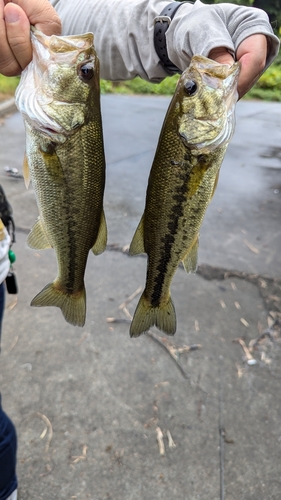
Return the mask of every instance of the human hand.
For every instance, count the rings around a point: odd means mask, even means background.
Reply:
[[[55,34],[60,36],[61,30],[61,22],[56,12],[48,0],[0,0],[0,73],[6,76],[18,76],[32,59],[32,50],[30,38],[30,25],[33,25],[47,35]]]
[[[243,97],[256,82],[262,73],[266,64],[267,50],[267,37],[261,34],[255,34],[245,39],[238,47],[236,53],[236,60],[241,63],[241,70],[238,82],[238,90],[239,98]],[[232,55],[224,48],[222,47],[211,50],[208,57],[222,64],[227,64],[232,65],[234,61]]]

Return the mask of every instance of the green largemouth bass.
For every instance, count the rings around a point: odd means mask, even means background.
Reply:
[[[39,210],[39,216],[28,237],[29,247],[36,249],[53,248],[56,254],[58,269],[57,277],[42,290],[31,302],[31,306],[56,306],[60,308],[67,322],[75,325],[84,326],[86,311],[86,295],[84,283],[84,273],[90,248],[94,254],[101,254],[106,247],[107,232],[103,206],[103,200],[105,180],[105,163],[100,103],[99,61],[93,45],[93,33],[74,36],[47,36],[32,27],[31,34],[33,49],[33,60],[23,72],[16,94],[16,104],[23,116],[26,130],[26,154],[25,177],[29,175],[26,170],[29,170]]]
[[[137,306],[130,328],[130,337],[137,337],[154,325],[159,329],[169,335],[173,335],[176,330],[176,314],[170,294],[170,285],[179,263],[182,262],[186,272],[195,272],[197,267],[197,258],[199,231],[207,208],[216,188],[220,168],[229,142],[233,133],[235,120],[234,111],[237,98],[237,84],[240,68],[239,62],[232,66],[222,65],[201,56],[194,56],[189,67],[181,75],[176,90],[165,117],[148,182],[145,210],[134,236],[130,248],[130,254],[146,253],[148,257],[146,286]]]

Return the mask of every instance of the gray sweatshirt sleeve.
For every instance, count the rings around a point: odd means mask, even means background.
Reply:
[[[64,35],[78,34],[90,31],[94,33],[96,49],[100,60],[101,72],[101,78],[111,80],[122,80],[131,79],[138,75],[144,79],[157,82],[165,78],[167,74],[161,64],[154,48],[154,20],[169,2],[164,0],[50,0],[62,21]],[[260,9],[245,7],[227,3],[207,5],[198,0],[193,4],[185,3],[177,11],[166,34],[167,48],[170,60],[183,71],[189,65],[191,57],[195,54],[207,56],[214,47],[226,47],[233,55],[242,41],[251,35],[260,33],[267,36],[268,41],[267,68],[277,55],[279,48],[279,40],[273,33],[266,13]]]

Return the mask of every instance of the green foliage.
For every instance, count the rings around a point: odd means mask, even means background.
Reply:
[[[274,89],[269,89],[259,88],[258,86],[254,86],[246,95],[243,99],[255,99],[269,101],[281,101],[281,95],[280,91],[278,92]]]
[[[260,78],[254,87],[250,90],[246,96],[246,98],[255,98],[267,100],[272,101],[281,101],[281,62],[279,59],[279,63],[276,63],[270,66],[264,74]]]
[[[19,77],[6,77],[0,74],[0,93],[3,94],[7,94],[7,96],[12,96],[14,93],[19,82]]]
[[[172,76],[174,77],[167,78],[158,84],[153,83],[145,81],[138,77],[134,79],[129,81],[117,82],[101,81],[101,92],[104,93],[132,94],[143,94],[166,95],[171,95],[174,93],[178,79],[178,75]]]
[[[238,4],[236,5],[252,6],[254,0],[202,0],[202,2],[206,4],[210,4],[229,3]]]

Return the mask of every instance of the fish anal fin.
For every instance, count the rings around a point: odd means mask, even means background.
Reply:
[[[28,162],[26,153],[25,152],[23,163],[23,175],[26,188],[27,189],[28,189],[30,182],[30,174]]]
[[[50,283],[44,287],[43,290],[36,295],[31,302],[31,306],[41,307],[48,306],[54,306],[60,308],[65,319],[69,323],[76,326],[84,326],[86,315],[86,294],[85,287],[78,293],[72,295],[66,293],[62,290],[54,283]]]
[[[198,255],[199,239],[199,235],[197,235],[194,240],[190,248],[182,261],[184,268],[187,273],[195,273],[197,269],[198,263]]]
[[[144,242],[144,216],[142,216],[134,235],[132,241],[130,245],[129,252],[130,255],[135,255],[143,253],[145,253]]]
[[[37,249],[43,249],[50,248],[52,247],[49,242],[42,223],[40,217],[39,217],[32,228],[29,234],[27,239],[27,243],[30,248]]]
[[[176,315],[173,302],[170,295],[167,302],[156,307],[153,307],[147,300],[143,293],[136,308],[136,310],[130,328],[130,337],[137,337],[149,330],[149,328],[155,325],[158,329],[169,335],[174,335],[176,331]]]
[[[100,224],[98,234],[95,242],[92,248],[92,252],[96,255],[103,253],[106,247],[107,241],[107,229],[105,216],[104,211],[102,211]]]

